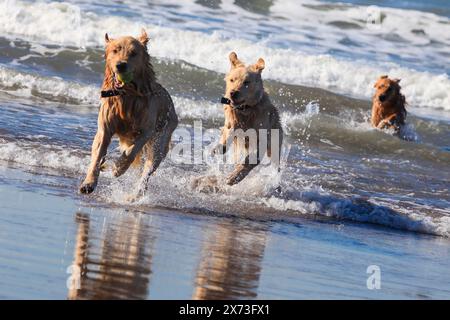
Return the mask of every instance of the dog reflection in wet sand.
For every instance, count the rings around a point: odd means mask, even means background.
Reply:
[[[197,300],[240,299],[253,299],[257,298],[260,279],[267,240],[267,229],[265,224],[253,221],[247,222],[243,226],[240,222],[233,220],[228,221],[223,221],[214,226],[205,230],[206,236],[202,250],[201,258],[196,272],[195,281],[195,286],[192,298]]]
[[[148,226],[140,219],[132,215],[124,215],[112,220],[102,220],[101,224],[97,224],[95,219],[91,221],[90,215],[77,212],[75,218],[77,225],[77,231],[74,246],[74,258],[70,269],[71,275],[68,281],[68,299],[75,300],[83,300],[138,299],[146,299],[148,296],[155,239]]]
[[[235,185],[244,179],[261,161],[265,154],[278,162],[280,158],[283,134],[278,110],[272,103],[264,88],[261,74],[265,67],[265,61],[261,58],[254,64],[247,66],[238,58],[236,53],[232,52],[229,56],[231,69],[225,78],[226,84],[226,91],[223,99],[225,120],[219,143],[213,150],[213,154],[224,155],[232,145],[235,166],[234,170],[228,177],[226,181],[227,185]],[[194,187],[204,189],[214,189],[218,179],[214,177],[204,177],[194,181]]]
[[[405,96],[400,92],[401,88],[399,84],[400,79],[390,79],[386,74],[378,79],[374,86],[376,90],[373,99],[371,122],[373,127],[380,129],[394,129],[395,134],[399,134],[402,127],[404,126],[407,113],[405,106],[406,105]]]

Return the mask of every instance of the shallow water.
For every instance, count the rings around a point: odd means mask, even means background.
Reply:
[[[118,298],[139,299],[318,299],[441,299],[450,297],[448,267],[450,248],[448,239],[371,227],[359,224],[299,219],[248,218],[212,215],[194,215],[181,212],[154,209],[143,212],[135,208],[106,206],[79,198],[75,199],[62,186],[76,188],[77,180],[45,174],[31,174],[17,168],[4,168],[0,169],[0,242],[0,298],[7,299],[114,299]],[[381,289],[372,291],[367,288],[367,267],[377,265],[381,271]]]
[[[170,297],[179,293],[181,297],[216,297],[218,290],[203,289],[230,285],[224,297],[300,298],[304,297],[413,298],[448,297],[444,268],[450,264],[447,239],[450,235],[450,37],[449,3],[430,0],[424,8],[419,2],[385,1],[378,4],[384,20],[374,28],[367,23],[370,1],[226,1],[81,1],[53,3],[45,1],[0,1],[0,134],[1,242],[11,246],[0,253],[3,264],[5,289],[18,285],[21,290],[0,289],[4,297],[36,297],[43,282],[51,282],[45,297],[71,297],[65,286],[66,269],[74,259],[92,270],[81,297]],[[223,74],[229,70],[228,53],[233,50],[249,64],[261,56],[266,60],[265,87],[280,112],[285,135],[285,151],[280,174],[273,167],[261,166],[235,187],[222,186],[220,193],[206,194],[191,188],[192,179],[213,174],[224,180],[229,167],[212,164],[181,164],[168,157],[150,182],[150,193],[133,205],[124,199],[135,185],[138,173],[132,170],[117,180],[108,171],[103,173],[94,197],[79,197],[76,191],[88,165],[90,145],[95,132],[103,67],[103,38],[106,31],[113,37],[137,33],[145,26],[151,38],[149,50],[160,81],[172,95],[181,122],[173,140],[179,142],[181,132],[193,132],[194,121],[202,121],[204,132],[221,127],[224,115],[218,101],[224,90]],[[405,140],[371,128],[368,122],[374,81],[381,73],[400,78],[408,103],[408,127],[401,133]],[[380,257],[386,264],[389,290],[370,291],[364,286],[370,257]],[[93,248],[87,259],[74,256],[76,243],[85,241]],[[339,275],[332,281],[323,266],[330,266]],[[403,277],[396,265],[413,265]],[[115,141],[109,153],[108,165],[117,154]],[[204,265],[220,265],[219,271],[202,271]],[[251,269],[243,284],[235,275]],[[30,272],[26,282],[17,279],[22,272]],[[224,261],[232,262],[232,270],[222,270]],[[16,234],[24,234],[24,241],[11,240]],[[340,250],[339,258],[330,257],[333,250]],[[228,248],[242,247],[242,251],[230,252]],[[35,260],[40,270],[30,271]],[[127,262],[137,268],[126,271]],[[218,251],[208,259],[201,256]],[[406,282],[418,287],[411,291]],[[182,240],[190,239],[191,249]]]

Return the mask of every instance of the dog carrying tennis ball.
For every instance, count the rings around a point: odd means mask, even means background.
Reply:
[[[130,83],[133,79],[133,73],[129,71],[129,72],[118,73],[117,76],[117,81],[118,79],[121,83],[126,84]]]

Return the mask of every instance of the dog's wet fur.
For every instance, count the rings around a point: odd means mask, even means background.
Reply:
[[[167,154],[172,134],[178,124],[178,120],[171,97],[167,91],[157,82],[147,49],[148,37],[144,29],[138,38],[128,36],[111,40],[106,33],[105,38],[105,70],[102,90],[119,90],[120,95],[102,99],[98,120],[98,128],[92,145],[91,162],[85,179],[79,188],[81,193],[91,193],[96,188],[100,171],[104,162],[108,147],[113,136],[118,136],[122,154],[115,163],[112,174],[117,177],[125,173],[132,163],[139,165],[141,154],[144,159],[144,163],[142,175],[136,195],[141,194],[146,190],[149,178],[153,174]],[[132,81],[128,83],[119,83],[117,74],[132,74]]]
[[[283,137],[283,133],[277,108],[271,102],[268,95],[264,89],[261,73],[265,67],[265,61],[261,58],[254,64],[247,66],[238,58],[236,53],[232,52],[229,56],[231,68],[225,78],[226,84],[226,89],[223,101],[229,101],[229,104],[224,105],[225,122],[222,131],[219,143],[214,149],[212,153],[223,154],[233,145],[234,159],[244,159],[243,163],[236,164],[234,170],[227,179],[226,184],[231,185],[239,183],[243,179],[259,164],[263,156],[264,150],[259,150],[260,133],[259,129],[267,129],[267,146],[266,153],[270,158],[271,154],[271,129],[278,130],[279,140],[277,141],[278,145],[278,159],[280,159],[281,148]],[[247,140],[244,144],[239,143],[239,139],[236,138],[235,133],[239,128],[244,132],[249,129],[255,129],[257,134],[257,150],[250,150],[251,147]],[[249,154],[257,152],[255,163],[251,163]],[[200,178],[194,181],[194,186],[201,186],[203,183]]]
[[[140,165],[142,156],[144,159],[143,172],[136,195],[142,195],[147,188],[149,178],[167,155],[172,134],[179,123],[170,94],[157,82],[147,49],[148,37],[144,29],[138,38],[127,36],[112,40],[105,34],[105,69],[102,90],[106,91],[111,90],[118,91],[119,95],[102,99],[98,120],[98,127],[92,146],[91,160],[86,177],[80,187],[80,192],[85,194],[93,192],[97,186],[99,174],[104,165],[107,149],[113,136],[118,136],[122,154],[113,167],[113,175],[117,177],[123,174],[132,164]],[[273,105],[264,89],[261,75],[266,63],[261,57],[256,63],[246,66],[233,51],[229,56],[231,68],[225,79],[226,83],[224,111],[225,119],[219,143],[212,151],[216,154],[225,154],[232,144],[235,159],[244,159],[243,163],[236,163],[234,171],[229,175],[226,181],[227,185],[235,185],[241,181],[258,165],[265,154],[272,157],[272,144],[271,130],[278,130],[278,161],[280,157],[283,135],[278,109]],[[404,125],[407,113],[405,97],[401,92],[400,79],[391,79],[387,76],[381,76],[374,85],[376,91],[373,97],[371,121],[372,126],[379,129],[393,129],[397,135]],[[244,132],[253,128],[257,134],[256,150],[252,150],[247,140],[240,144],[234,132],[239,129]],[[206,188],[217,192],[217,177],[204,177],[194,181],[194,187],[214,186]],[[260,129],[267,130],[267,148],[260,151]],[[248,161],[251,153],[257,154],[255,163]]]
[[[380,129],[393,129],[396,134],[398,134],[403,126],[404,126],[407,113],[405,96],[401,92],[400,79],[391,79],[386,75],[379,78],[374,85],[376,91],[372,100],[372,108],[371,123],[373,127]]]

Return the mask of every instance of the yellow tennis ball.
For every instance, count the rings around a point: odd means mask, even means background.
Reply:
[[[117,79],[121,82],[125,84],[130,83],[133,79],[133,73],[131,72],[126,72],[122,73],[118,73],[117,75]]]

